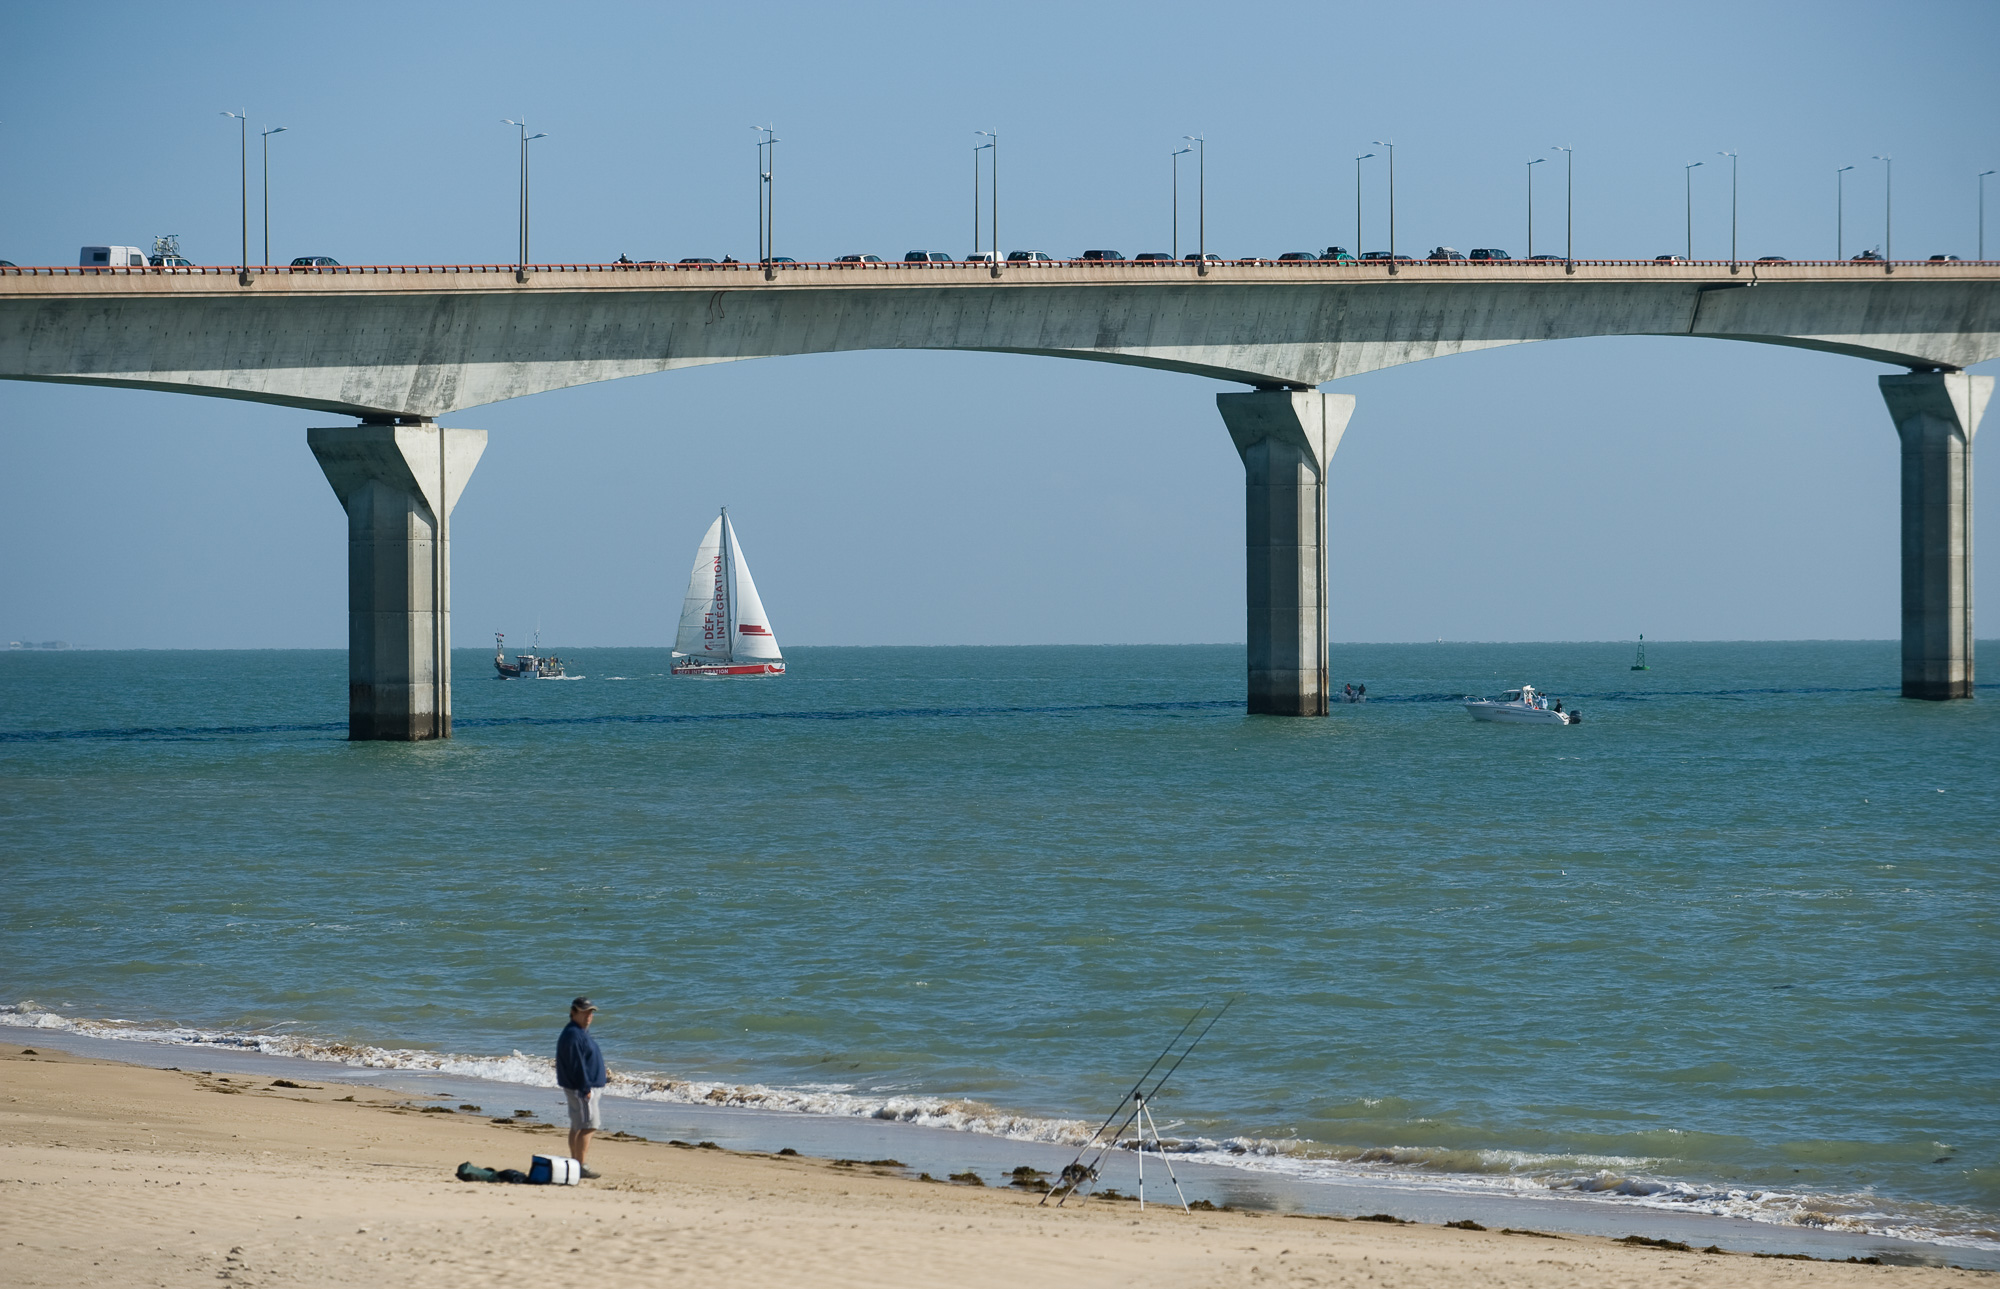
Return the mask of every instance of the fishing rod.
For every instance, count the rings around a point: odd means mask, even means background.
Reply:
[[[1089,1166],[1089,1175],[1095,1176],[1098,1166],[1111,1149],[1116,1148],[1123,1134],[1139,1117],[1145,1105],[1151,1102],[1179,1066],[1202,1040],[1235,999],[1232,995],[1214,1015],[1194,1041],[1190,1043],[1175,1062],[1153,1087],[1152,1091],[1140,1096],[1137,1087],[1127,1098],[1134,1104],[1131,1112]],[[1120,1111],[1114,1109],[1113,1118]],[[1118,1110],[1125,1108],[1122,1101]],[[1140,1145],[1143,1150],[1143,1136]]]
[[[1062,1170],[1059,1207],[1086,1181],[1097,1177],[1099,1166],[1152,1099],[1235,1001],[1234,995],[1224,1001],[1201,1031],[1153,1086],[1150,1092],[1144,1091],[1146,1082],[1210,1005],[1205,1000],[1120,1101],[1106,1120],[1080,1150],[1074,1160]],[[1084,1166],[1081,1161],[1130,1103],[1132,1111],[1099,1151],[1090,1165]],[[1045,1204],[1053,1190],[1044,1195],[1040,1203]]]

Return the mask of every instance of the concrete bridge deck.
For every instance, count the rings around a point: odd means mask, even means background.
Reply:
[[[530,393],[705,363],[862,349],[955,349],[1033,354],[1138,365],[1267,387],[1299,387],[1447,354],[1516,343],[1604,335],[1702,336],[1811,348],[1924,370],[1952,370],[2000,356],[2000,262],[1733,263],[1579,262],[1405,263],[1368,262],[1277,264],[1114,263],[992,267],[978,264],[669,265],[371,266],[330,269],[0,269],[0,377],[135,387],[245,399],[351,415],[431,417]]]

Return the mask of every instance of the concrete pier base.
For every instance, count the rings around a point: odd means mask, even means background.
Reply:
[[[1972,495],[1974,434],[1993,390],[1994,378],[1952,372],[1881,376],[1878,382],[1901,438],[1901,563],[1902,695],[1907,698],[1946,700],[1972,697],[1974,681]]]
[[[486,431],[444,428],[425,422],[308,429],[308,442],[348,516],[350,739],[412,741],[451,737],[449,515],[486,446]]]
[[[1328,713],[1329,693],[1327,633],[1326,470],[1354,408],[1354,397],[1286,389],[1217,395],[1217,405],[1246,469],[1246,592],[1249,713],[1320,717]]]

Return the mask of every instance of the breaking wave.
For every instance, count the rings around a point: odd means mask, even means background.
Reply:
[[[1186,1137],[1165,1139],[1162,1149],[1213,1164],[1285,1176],[1300,1181],[1355,1182],[1435,1193],[1551,1195],[2000,1252],[2000,1232],[1990,1214],[1938,1205],[1896,1203],[1878,1195],[1715,1185],[1655,1175],[1663,1161],[1641,1157],[1543,1154],[1500,1150],[1336,1146],[1294,1139]],[[642,1100],[897,1122],[1037,1142],[1082,1146],[1096,1126],[1085,1121],[1015,1114],[974,1100],[870,1092],[839,1084],[784,1088],[625,1073],[613,1074],[606,1094]],[[336,1042],[292,1034],[237,1032],[66,1018],[29,1000],[0,1007],[0,1027],[63,1032],[94,1038],[238,1051],[371,1069],[418,1071],[542,1088],[555,1087],[554,1060],[515,1051],[505,1056],[479,1056]]]

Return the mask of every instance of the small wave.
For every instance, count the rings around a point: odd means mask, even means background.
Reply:
[[[1655,1175],[1662,1161],[1647,1158],[1439,1147],[1352,1147],[1289,1139],[1190,1136],[1163,1140],[1161,1150],[1219,1166],[1281,1174],[1300,1181],[1349,1182],[1471,1194],[1566,1195],[1583,1201],[1606,1202],[1999,1252],[1990,1214],[1938,1205],[1892,1203],[1877,1195],[1705,1184]],[[788,1088],[680,1079],[644,1072],[614,1073],[606,1094],[638,1100],[856,1118],[955,1130],[1026,1141],[1081,1146],[1090,1139],[1093,1125],[1077,1120],[1015,1114],[979,1101],[874,1092],[843,1084],[811,1084]],[[94,1038],[228,1049],[370,1069],[419,1071],[544,1088],[555,1087],[553,1059],[514,1051],[505,1056],[479,1056],[336,1042],[295,1035],[149,1026],[123,1020],[74,1020],[28,1000],[0,1007],[0,1026],[66,1032]]]

